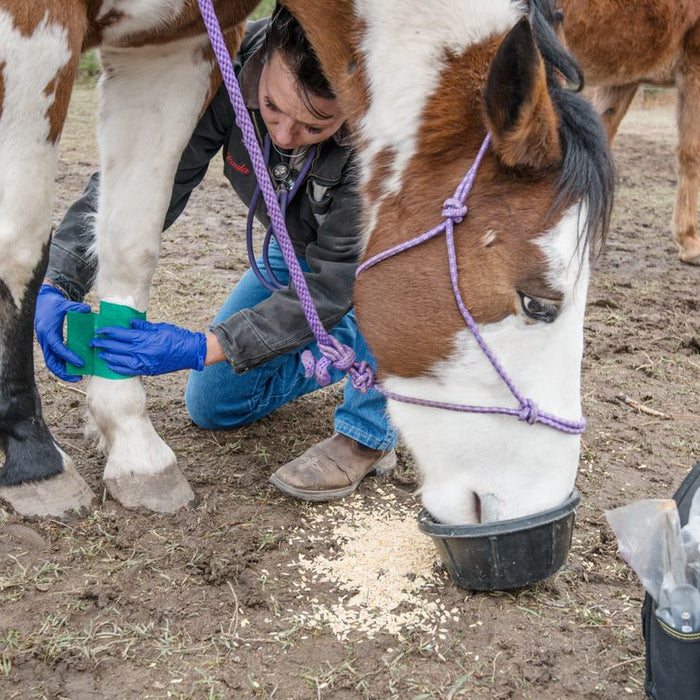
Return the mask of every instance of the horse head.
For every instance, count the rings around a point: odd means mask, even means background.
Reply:
[[[601,242],[610,212],[614,174],[604,132],[591,106],[567,87],[581,77],[574,62],[560,45],[538,2],[527,13],[521,2],[459,3],[446,10],[443,3],[411,3],[400,12],[381,1],[356,4],[355,28],[345,46],[326,52],[318,34],[315,46],[341,98],[345,99],[357,137],[366,237],[365,261],[397,246],[407,248],[359,273],[355,294],[356,317],[377,361],[379,381],[387,394],[390,416],[420,468],[422,502],[436,519],[450,523],[498,520],[526,515],[562,503],[573,489],[579,457],[580,434],[551,427],[541,418],[548,414],[571,426],[581,419],[580,383],[584,316],[591,251]],[[416,236],[440,224],[457,188],[489,132],[491,139],[462,212],[452,221],[457,295],[450,277],[446,236],[434,236],[419,245],[409,245]],[[477,330],[466,328],[458,297],[464,302]]]

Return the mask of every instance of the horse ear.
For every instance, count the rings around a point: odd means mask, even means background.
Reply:
[[[509,167],[527,167],[542,169],[558,164],[561,159],[561,146],[559,134],[559,118],[548,91],[544,62],[536,46],[532,31],[527,19],[523,18],[514,27],[502,42],[491,65],[485,92],[486,117],[495,151],[502,162]]]

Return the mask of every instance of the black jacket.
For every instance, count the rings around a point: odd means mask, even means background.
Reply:
[[[297,255],[305,259],[310,270],[305,277],[322,321],[329,331],[351,309],[354,275],[361,247],[359,224],[359,201],[353,179],[352,149],[340,139],[332,138],[320,145],[306,180],[287,210],[286,224]],[[222,149],[224,173],[243,202],[249,206],[256,184],[255,175],[226,91],[223,86],[216,94],[198,124],[183,154],[176,174],[171,201],[163,226],[169,227],[184,209],[192,191],[203,179],[211,159]],[[294,288],[290,287],[274,292],[268,299],[249,309],[244,309],[211,328],[219,340],[230,364],[238,372],[243,372],[276,356],[302,347],[313,339]],[[94,174],[83,196],[71,206],[52,238],[47,277],[75,300],[82,300],[94,281],[96,261],[88,252],[93,238],[92,222],[97,205],[99,176]],[[267,19],[250,24],[235,63],[238,74],[254,82],[249,91],[255,97],[246,99],[261,141],[267,131],[256,107],[250,108],[251,101],[257,103],[257,81],[261,46]],[[265,225],[270,223],[261,197],[255,216]],[[281,159],[273,150],[270,167]]]

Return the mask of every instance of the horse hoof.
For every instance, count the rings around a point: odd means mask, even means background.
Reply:
[[[95,495],[70,462],[64,464],[64,470],[55,476],[46,479],[0,488],[0,500],[7,502],[16,513],[26,518],[34,519],[50,517],[65,521],[77,519],[90,512]]]
[[[681,252],[679,255],[681,262],[692,265],[700,266],[700,249],[695,251],[687,252]]]
[[[681,237],[674,235],[674,240],[678,247],[678,255],[681,262],[692,265],[700,265],[700,236],[696,235],[688,235]]]
[[[110,496],[124,507],[130,509],[142,507],[158,513],[173,513],[180,509],[193,503],[195,499],[195,495],[188,482],[180,470],[176,465],[171,465],[160,473],[147,475],[130,474],[104,480]]]

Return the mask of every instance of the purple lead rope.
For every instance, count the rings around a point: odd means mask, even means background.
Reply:
[[[579,434],[585,430],[585,420],[572,421],[539,411],[534,401],[520,394],[485,342],[462,298],[458,283],[458,273],[454,240],[454,225],[462,221],[469,211],[465,203],[472,188],[479,167],[491,139],[487,135],[472,165],[451,198],[445,201],[442,212],[443,222],[424,234],[372,257],[357,267],[356,276],[377,263],[426,241],[444,232],[448,250],[451,283],[457,304],[468,327],[482,350],[520,405],[519,408],[483,407],[446,403],[402,396],[386,390],[375,384],[373,371],[367,362],[357,362],[353,350],[327,333],[318,315],[288,233],[283,215],[245,104],[214,8],[211,0],[198,0],[201,13],[236,115],[236,122],[242,132],[270,219],[272,229],[280,248],[309,326],[317,341],[322,357],[317,361],[309,351],[303,351],[302,358],[307,378],[315,375],[321,386],[330,383],[329,366],[348,373],[355,388],[365,393],[372,386],[390,399],[406,403],[464,412],[512,415],[531,424],[538,422],[566,433]]]
[[[237,125],[241,130],[261,192],[269,214],[272,229],[280,248],[310,328],[317,341],[322,357],[318,362],[308,350],[301,355],[308,379],[315,374],[321,386],[330,383],[329,366],[348,373],[354,385],[361,391],[366,391],[375,382],[371,367],[365,362],[358,363],[351,348],[341,343],[327,332],[321,321],[312,299],[286,227],[285,220],[266,166],[264,157],[256,137],[255,130],[245,104],[215,11],[211,0],[198,0],[198,4],[234,110]]]

